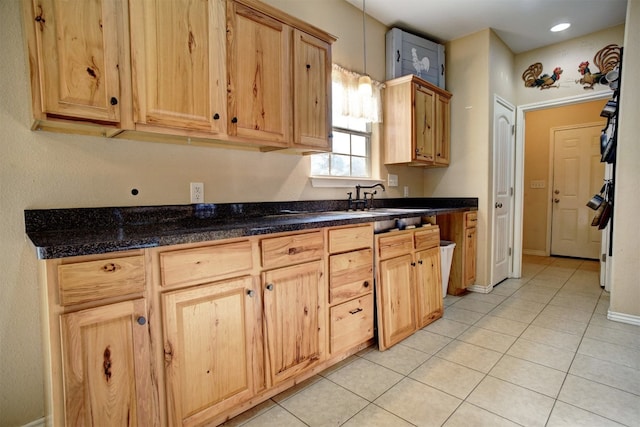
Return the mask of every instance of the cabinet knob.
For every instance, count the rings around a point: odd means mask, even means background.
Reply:
[[[364,281],[363,284],[364,287],[367,288],[371,285],[370,284],[369,281]]]
[[[422,265],[423,264],[423,260],[419,260],[418,263],[418,264]]]
[[[140,325],[145,325],[146,323],[146,318],[143,316],[139,316],[137,319],[137,323]]]
[[[270,283],[271,284],[267,284],[266,289],[270,291],[273,291],[274,285]]]
[[[416,264],[415,262],[411,262],[411,266],[414,266],[415,268]]]
[[[215,120],[219,120],[220,119],[220,115],[217,113],[216,112],[213,116],[214,121]]]
[[[310,64],[306,64],[306,68],[309,69],[311,68],[311,65]]]
[[[234,124],[238,122],[238,121],[237,117],[233,117],[231,120],[231,123],[235,123]]]
[[[253,290],[247,290],[247,292],[246,292],[249,297],[254,297],[255,293],[255,291]]]
[[[115,97],[111,97],[110,102],[111,105],[114,106],[118,104],[118,99]]]

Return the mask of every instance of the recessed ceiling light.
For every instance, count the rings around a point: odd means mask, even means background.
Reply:
[[[549,30],[552,32],[558,32],[563,31],[569,28],[572,25],[569,23],[561,23],[554,26]]]

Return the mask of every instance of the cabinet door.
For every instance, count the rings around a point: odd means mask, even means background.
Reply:
[[[199,425],[224,410],[250,398],[253,394],[252,349],[254,321],[252,306],[258,298],[253,288],[253,281],[249,276],[167,293],[162,296],[164,321],[165,349],[165,364],[170,425]]]
[[[399,257],[381,261],[379,271],[379,280],[377,285],[378,313],[379,349],[383,350],[392,346],[413,333],[416,329],[415,302],[414,271],[412,255],[408,254]]]
[[[275,143],[286,146],[290,138],[291,95],[290,82],[290,36],[291,28],[274,19],[238,3],[229,0],[227,16],[228,24],[227,44],[228,54],[228,112],[230,119],[228,132],[231,135]]]
[[[436,100],[436,110],[435,115],[436,119],[435,156],[435,164],[441,166],[448,166],[450,163],[450,99],[441,95],[437,95]]]
[[[226,119],[226,93],[225,60],[226,39],[225,4],[224,0],[197,2],[190,0],[137,0],[130,3],[133,76],[134,112],[136,123],[217,133],[225,131]]]
[[[331,129],[331,112],[330,108],[331,80],[331,65],[330,44],[309,35],[295,29],[293,34],[294,42],[293,50],[294,90],[294,145],[331,151],[329,136]]]
[[[120,121],[121,91],[119,66],[126,70],[125,60],[120,55],[124,50],[124,2],[110,0],[78,1],[38,0],[32,2],[33,22],[35,26],[37,57],[40,74],[41,106],[44,113],[63,116],[116,123]]]
[[[443,302],[441,278],[440,249],[437,247],[416,253],[417,270],[416,271],[416,302],[418,323],[417,328],[421,328],[442,316],[443,312]]]
[[[469,286],[474,284],[476,279],[476,262],[477,240],[477,228],[474,227],[465,229],[464,238],[463,268],[463,283],[465,287]]]
[[[436,96],[434,92],[420,85],[415,85],[415,103],[414,118],[415,122],[414,131],[415,132],[414,139],[415,146],[414,148],[415,160],[427,162],[433,162],[434,158],[434,146],[436,126],[434,121],[435,111],[435,98]]]
[[[321,330],[324,324],[321,304],[323,292],[322,263],[319,261],[263,272],[265,323],[265,341],[271,384],[274,385],[312,366],[320,361],[323,352],[324,334]]]
[[[150,338],[148,325],[146,321],[146,303],[142,298],[62,315],[60,319],[61,323],[64,387],[65,415],[66,425],[116,425],[135,426],[158,425],[157,396],[153,389],[150,354]]]

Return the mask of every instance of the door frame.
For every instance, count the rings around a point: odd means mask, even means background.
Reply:
[[[528,104],[519,105],[516,110],[516,137],[515,160],[515,180],[514,211],[513,216],[514,220],[513,271],[513,277],[518,278],[522,276],[523,213],[524,193],[524,158],[525,136],[525,114],[526,112],[576,104],[591,101],[610,98],[612,94],[610,90],[605,90],[586,94],[544,101]]]
[[[598,122],[592,122],[590,123],[583,123],[579,124],[554,127],[550,129],[549,160],[549,173],[547,191],[547,200],[553,200],[553,190],[555,175],[555,133],[558,131],[577,129],[592,127],[597,127],[602,128],[602,124]],[[547,208],[547,233],[545,249],[545,255],[550,257],[551,253],[552,235],[553,213],[553,203],[548,203]]]

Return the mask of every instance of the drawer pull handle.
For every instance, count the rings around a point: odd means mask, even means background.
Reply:
[[[106,272],[113,272],[117,270],[119,266],[114,263],[106,263],[102,268],[103,271]]]
[[[255,293],[253,290],[247,290],[247,295],[250,297],[254,297]]]
[[[288,249],[288,255],[295,255],[302,252],[303,250],[304,249],[293,247],[292,247]]]
[[[267,284],[266,289],[270,291],[273,291],[274,285],[272,284]]]
[[[364,287],[367,288],[371,285],[370,284],[369,281],[364,281],[363,284]]]
[[[362,309],[364,308],[360,308],[359,306],[359,308],[352,310],[349,311],[349,313],[353,315],[354,314],[356,314],[364,310]]]
[[[137,323],[142,326],[146,324],[146,318],[143,316],[139,316],[137,319]]]

